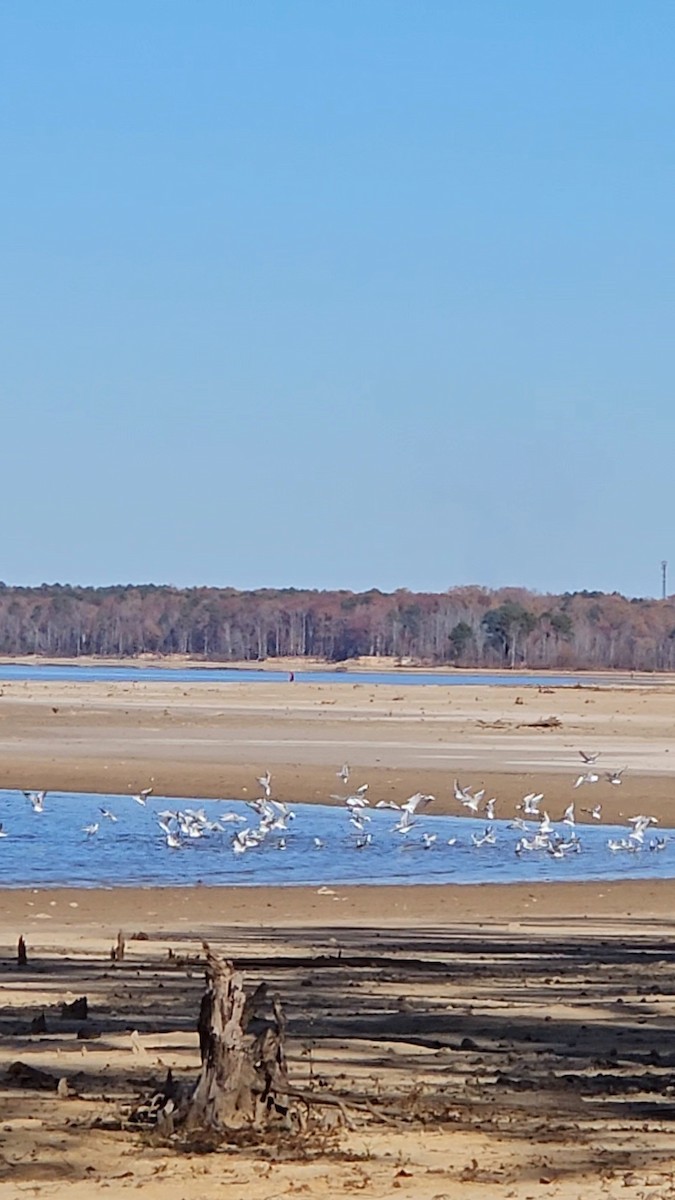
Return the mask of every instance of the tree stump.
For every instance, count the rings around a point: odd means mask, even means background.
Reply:
[[[190,1094],[184,1098],[176,1095],[173,1082],[168,1080],[165,1092],[167,1101],[158,1124],[160,1130],[167,1133],[180,1129],[185,1132],[202,1132],[218,1136],[247,1128],[261,1130],[273,1124],[290,1122],[287,1071],[284,1046],[285,1021],[279,998],[273,1001],[273,1024],[256,1037],[248,1033],[248,1025],[257,1005],[264,997],[266,989],[262,984],[250,998],[245,993],[242,974],[235,969],[232,963],[217,956],[206,946],[206,989],[202,999],[198,1025],[202,1066],[200,1074]]]
[[[112,962],[121,962],[124,960],[125,950],[125,940],[123,932],[120,930],[118,933],[116,943],[111,947],[110,954],[110,958]]]
[[[63,1002],[61,1006],[61,1018],[65,1020],[75,1020],[79,1021],[88,1019],[88,1001],[86,996],[78,998],[71,1003]]]
[[[25,966],[28,964],[27,955],[26,944],[23,936],[21,935],[18,940],[17,949],[17,966]]]

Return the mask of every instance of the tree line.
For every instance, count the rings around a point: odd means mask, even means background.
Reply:
[[[212,661],[257,661],[289,656],[339,663],[357,657],[387,657],[401,662],[479,667],[579,668],[670,671],[675,669],[675,598],[662,600],[627,598],[619,594],[583,591],[554,596],[513,588],[492,590],[476,586],[456,588],[443,593],[319,591],[293,589],[242,591],[231,588],[176,588],[168,586],[134,585],[96,588],[54,584],[28,588],[0,584],[0,655],[29,655],[71,658],[87,655],[105,657],[179,654]]]

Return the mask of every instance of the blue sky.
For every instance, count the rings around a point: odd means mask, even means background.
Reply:
[[[674,339],[675,6],[662,2],[501,0],[98,0],[10,0],[0,8],[0,210],[4,535],[0,577],[9,583],[147,581],[192,584],[441,590],[466,583],[657,594],[661,558],[675,558],[671,465],[675,448]]]

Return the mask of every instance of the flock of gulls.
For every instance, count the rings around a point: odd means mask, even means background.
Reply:
[[[336,773],[345,791],[329,798],[344,811],[343,846],[365,852],[382,833],[400,840],[402,847],[427,850],[461,844],[471,849],[510,845],[516,855],[543,855],[558,859],[581,852],[584,846],[576,824],[576,798],[572,799],[560,816],[553,819],[545,806],[544,792],[531,792],[524,796],[511,817],[497,817],[498,797],[487,798],[485,788],[463,785],[455,778],[452,792],[460,810],[486,823],[480,832],[473,832],[462,842],[455,836],[445,839],[441,834],[423,829],[423,818],[436,797],[419,791],[401,803],[385,800],[370,801],[368,782],[349,789],[350,767],[346,764]],[[283,851],[287,848],[296,814],[285,802],[274,798],[270,771],[255,779],[261,794],[242,803],[242,812],[224,811],[212,819],[203,808],[168,808],[152,813],[157,823],[157,834],[170,851],[179,851],[201,839],[225,834],[236,857],[268,847]],[[611,853],[637,854],[645,850],[657,852],[665,849],[669,838],[655,834],[656,817],[644,814],[628,817],[625,836],[608,838],[606,845]],[[571,785],[573,790],[596,785],[621,786],[625,769],[601,771],[597,768],[598,752],[579,751],[583,769]],[[86,840],[96,839],[105,821],[115,824],[124,819],[109,807],[99,807],[99,818],[81,828]],[[47,791],[23,791],[34,814],[44,814]],[[370,829],[373,810],[390,810],[394,815],[390,824],[377,823],[377,834]],[[312,836],[310,844],[317,852],[332,845],[334,835]],[[579,809],[594,822],[602,821],[602,802]],[[144,809],[154,787],[148,786],[129,797]],[[9,836],[0,823],[0,838]],[[511,831],[507,840],[503,837],[505,830]]]

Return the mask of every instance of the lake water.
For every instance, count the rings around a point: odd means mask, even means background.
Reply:
[[[30,681],[34,680],[98,682],[229,683],[253,683],[288,682],[289,673],[285,670],[265,670],[254,668],[186,668],[115,666],[102,663],[93,666],[0,664],[0,680]],[[589,676],[549,675],[539,677],[530,674],[506,673],[493,674],[470,672],[450,672],[446,674],[407,670],[353,672],[328,669],[295,672],[295,680],[300,683],[389,684],[400,686],[428,685],[447,686],[477,686],[481,685],[531,687],[542,685],[560,687],[600,682]]]
[[[650,833],[638,853],[611,853],[607,838],[625,838],[631,830],[603,825],[577,826],[582,850],[557,860],[544,852],[514,853],[521,831],[510,829],[507,821],[492,822],[498,844],[475,848],[470,835],[483,833],[485,820],[423,814],[406,836],[393,832],[399,814],[385,810],[369,811],[372,843],[360,850],[346,811],[340,807],[297,804],[286,833],[271,833],[262,845],[236,856],[231,838],[244,824],[226,824],[224,830],[185,842],[179,849],[169,849],[157,822],[159,811],[202,807],[211,821],[228,812],[244,818],[250,829],[258,825],[258,816],[241,801],[194,801],[151,797],[143,808],[128,796],[48,793],[44,813],[35,813],[21,792],[0,791],[0,817],[5,835],[0,840],[0,887],[77,886],[297,885],[456,883],[608,880],[626,878],[672,878],[675,874],[675,831],[657,830],[669,839],[664,851],[649,851]],[[423,848],[422,834],[438,836],[430,849]],[[101,806],[118,816],[117,824],[101,816]],[[91,837],[82,831],[89,823],[99,823],[98,831]],[[558,825],[561,834],[569,835],[569,827]],[[325,843],[321,849],[315,845],[314,837]]]

